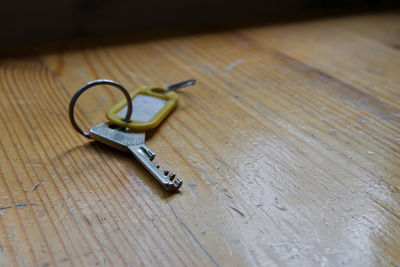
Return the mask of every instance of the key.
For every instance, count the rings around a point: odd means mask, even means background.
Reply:
[[[184,181],[180,178],[176,178],[175,173],[171,173],[167,170],[161,171],[158,165],[155,165],[153,161],[155,154],[145,144],[145,132],[140,133],[128,132],[122,127],[106,124],[108,123],[101,123],[101,124],[91,127],[88,134],[95,140],[110,146],[124,152],[130,152],[167,191],[177,191],[181,186]]]

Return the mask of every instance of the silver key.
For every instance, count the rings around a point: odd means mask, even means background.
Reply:
[[[134,155],[136,159],[140,162],[167,191],[175,191],[179,189],[184,181],[180,178],[176,178],[175,172],[170,174],[168,170],[161,171],[158,165],[155,165],[153,161],[155,155],[145,144],[145,133],[136,133],[124,131],[121,127],[114,128],[105,123],[100,124],[90,128],[89,135],[95,140],[110,146],[114,148],[125,152],[129,152]]]

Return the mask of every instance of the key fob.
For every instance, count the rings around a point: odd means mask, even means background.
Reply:
[[[130,122],[123,121],[124,118],[127,111],[127,105],[126,98],[109,109],[106,113],[107,120],[116,125],[129,128],[137,132],[142,132],[153,129],[158,126],[161,122],[177,105],[178,101],[178,97],[177,93],[159,86],[144,86],[133,89],[130,93],[129,92],[133,106],[133,113]]]

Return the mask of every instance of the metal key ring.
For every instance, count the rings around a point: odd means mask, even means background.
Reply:
[[[77,124],[74,117],[74,108],[78,98],[80,97],[80,95],[90,88],[95,86],[98,85],[110,85],[116,87],[122,91],[127,101],[127,111],[126,115],[124,119],[125,122],[129,122],[131,117],[133,108],[132,103],[130,96],[128,92],[123,86],[118,83],[111,80],[103,79],[98,79],[100,80],[96,80],[89,82],[83,86],[79,89],[77,91],[73,96],[70,102],[69,107],[69,118],[72,125],[77,132],[90,139],[92,139],[89,134],[81,129]]]

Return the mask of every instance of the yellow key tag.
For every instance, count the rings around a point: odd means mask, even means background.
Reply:
[[[144,86],[134,89],[129,93],[132,100],[133,110],[132,116],[130,122],[123,121],[124,118],[127,111],[127,104],[125,99],[121,101],[107,111],[106,116],[109,121],[116,125],[126,127],[138,132],[143,132],[157,127],[161,122],[176,106],[178,101],[178,94],[172,90],[157,86]]]

